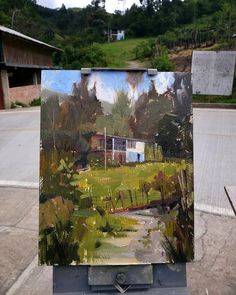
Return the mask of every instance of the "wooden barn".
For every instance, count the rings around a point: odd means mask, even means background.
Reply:
[[[18,101],[27,104],[29,104],[32,100],[40,97],[41,69],[49,69],[53,68],[52,61],[52,53],[61,50],[57,48],[45,43],[22,34],[6,27],[0,26],[0,109],[4,109],[10,108],[11,103]]]

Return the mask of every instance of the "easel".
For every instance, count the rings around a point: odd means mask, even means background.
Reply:
[[[116,294],[128,292],[130,294],[135,294],[145,292],[145,295],[190,295],[187,289],[186,274],[186,264],[153,264],[151,265],[117,266],[79,266],[57,267],[53,267],[53,295],[73,295]]]
[[[158,295],[191,295],[187,290],[186,273],[186,263],[182,264],[145,264],[129,266],[69,266],[61,267],[59,266],[53,267],[53,295],[72,295],[113,294],[129,292],[131,294],[143,292],[147,295],[153,294]],[[158,73],[156,69],[105,69],[106,71],[115,70],[119,71],[123,70],[142,71],[147,71],[148,76],[154,76]],[[104,70],[101,68],[92,69],[88,68],[81,69],[81,75],[90,75],[93,70]]]
[[[178,263],[174,264],[157,264],[147,265],[121,266],[79,266],[53,267],[53,295],[76,295],[113,294],[129,292],[131,294],[135,294],[143,292],[147,295],[190,295],[187,289],[186,270],[186,263]],[[205,94],[216,94],[214,89],[210,89],[208,93],[204,93],[205,89],[204,86],[200,85],[204,90],[197,93]],[[89,75],[93,69],[81,69],[81,74],[85,75]],[[157,70],[153,69],[147,70],[148,75],[157,75]],[[132,69],[132,71],[139,70],[143,71],[147,69]],[[229,73],[230,78],[233,80],[233,73]],[[224,95],[229,95],[226,88]],[[196,74],[195,70],[193,69],[192,73]],[[119,71],[123,69],[116,69]]]

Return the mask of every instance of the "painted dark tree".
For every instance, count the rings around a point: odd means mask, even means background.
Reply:
[[[192,145],[193,136],[192,132],[191,113],[191,95],[192,91],[191,82],[191,76],[187,73],[174,73],[175,81],[173,86],[174,90],[174,94],[173,98],[174,108],[172,114],[167,114],[159,121],[158,126],[159,131],[156,137],[156,142],[163,147],[162,149],[165,156],[192,157],[193,146]]]
[[[88,88],[88,82],[85,76],[80,83],[74,83],[72,95],[62,97],[59,105],[59,98],[55,95],[48,98],[42,105],[42,145],[44,149],[55,149],[59,151],[74,151],[79,153],[82,155],[88,151],[89,147],[89,141],[92,135],[95,131],[95,122],[98,115],[102,113],[101,103],[98,100],[96,96],[96,84],[91,91]]]
[[[182,119],[191,113],[192,90],[191,81],[191,75],[188,73],[174,73],[174,88],[175,98],[174,102],[175,106],[175,113]]]
[[[143,93],[138,99],[135,105],[134,117],[130,119],[130,125],[133,131],[134,137],[154,141],[155,136],[158,132],[158,124],[160,120],[164,117],[164,114],[169,113],[173,110],[173,98],[169,90],[166,93],[159,95],[156,90],[154,82],[152,79],[148,93]]]

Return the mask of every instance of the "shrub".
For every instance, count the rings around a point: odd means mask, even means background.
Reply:
[[[33,99],[30,103],[30,106],[41,106],[41,97]]]
[[[11,107],[12,109],[17,108],[27,107],[28,105],[24,103],[17,101],[11,103]]]
[[[159,72],[160,71],[173,71],[175,68],[174,64],[170,61],[168,55],[166,54],[159,56],[153,59],[152,62],[152,66],[153,68],[157,68]]]
[[[74,237],[73,230],[73,224],[71,220],[64,222],[58,219],[55,224],[47,227],[40,231],[39,250],[39,260],[41,264],[56,265],[54,264],[63,265],[68,265],[75,261],[79,262],[80,258],[78,254],[79,247],[79,243]]]
[[[172,71],[175,69],[175,65],[171,62],[168,55],[168,51],[166,47],[162,46],[159,46],[158,50],[158,55],[155,56],[151,61],[151,65],[153,68],[157,68],[158,71]]]
[[[79,69],[83,67],[103,67],[107,66],[107,58],[105,54],[101,48],[98,44],[92,44],[92,45],[82,48],[73,48],[69,46],[67,46],[65,50],[66,59],[67,60],[63,62],[66,63],[65,68],[68,69]]]
[[[142,42],[133,49],[133,53],[134,53],[136,59],[143,60],[146,58],[151,58],[155,53],[155,47],[156,43],[154,39],[150,39],[147,41]]]

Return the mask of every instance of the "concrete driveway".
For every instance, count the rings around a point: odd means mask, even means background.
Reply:
[[[233,212],[231,208],[225,193],[224,188],[225,185],[236,186],[236,110],[216,109],[194,109],[194,162],[195,202],[196,208],[208,212],[233,216]]]
[[[25,182],[32,185],[38,184],[39,174],[39,140],[40,118],[40,112],[38,107],[34,109],[23,109],[4,111],[0,111],[0,181],[0,185],[10,181],[10,184],[21,185],[23,186]]]
[[[195,205],[197,209],[195,215],[196,262],[188,264],[188,285],[192,295],[236,295],[236,257],[235,253],[236,235],[236,219],[231,217],[232,211],[223,190],[223,185],[236,185],[236,110],[194,109],[194,140],[195,162]],[[52,267],[37,267],[38,194],[39,124],[39,111],[37,108],[12,111],[0,111],[0,246],[0,294],[15,295],[40,294],[52,294]],[[219,213],[220,215],[208,213]]]

